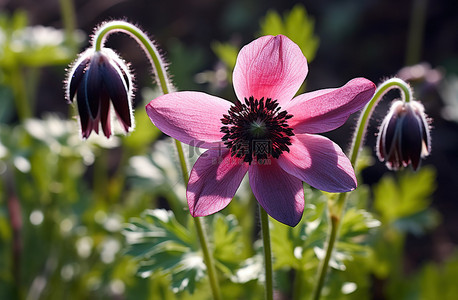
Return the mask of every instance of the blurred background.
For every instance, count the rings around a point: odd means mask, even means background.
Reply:
[[[432,122],[432,154],[422,163],[435,169],[436,179],[430,205],[439,215],[436,226],[420,234],[408,233],[403,251],[402,271],[408,274],[417,270],[427,261],[443,262],[455,255],[458,238],[458,197],[455,189],[458,185],[458,13],[455,0],[346,0],[342,1],[236,0],[178,0],[158,1],[136,0],[62,1],[52,0],[0,0],[1,29],[0,34],[0,122],[3,128],[0,142],[0,173],[7,179],[8,151],[21,181],[47,181],[27,174],[27,163],[21,165],[20,156],[32,161],[34,156],[26,152],[34,142],[22,140],[23,131],[13,128],[29,117],[49,120],[50,113],[64,119],[72,119],[75,111],[65,102],[63,84],[67,66],[81,50],[86,48],[94,27],[105,20],[121,19],[133,22],[148,32],[155,40],[170,64],[169,71],[178,90],[200,90],[229,99],[236,99],[230,81],[231,67],[218,51],[218,45],[228,45],[237,50],[261,34],[263,22],[269,12],[277,12],[281,17],[301,3],[314,24],[313,33],[320,41],[310,61],[309,72],[304,90],[309,91],[324,88],[341,86],[354,77],[366,77],[376,84],[397,74],[413,84],[416,98],[423,103]],[[8,190],[14,185],[6,181],[0,186],[1,200],[0,245],[2,275],[0,279],[6,283],[12,280],[6,273],[13,264],[8,253],[15,247],[37,247],[37,252],[61,251],[67,244],[44,248],[39,245],[53,229],[42,230],[34,242],[14,243],[14,224],[19,228],[29,228],[33,223],[41,224],[45,207],[57,205],[27,190],[15,191]],[[149,208],[149,200],[143,195],[142,206],[126,206],[130,212],[114,214],[110,206],[119,205],[115,197],[94,208],[81,194],[70,196],[68,211],[78,218],[89,217],[83,213],[89,209],[104,224],[100,232],[91,237],[91,241],[83,239],[84,233],[76,236],[73,242],[80,243],[76,256],[91,258],[91,247],[111,231],[109,224],[115,224],[114,233],[128,217],[139,215],[143,208]],[[106,42],[131,64],[135,74],[136,95],[135,105],[141,112],[149,96],[154,94],[154,85],[141,50],[128,36],[114,35]],[[32,55],[14,47],[14,30],[24,25],[36,27],[43,26],[66,30],[74,39],[64,39],[65,31],[46,31],[36,40],[24,38],[24,45],[49,39],[49,44],[58,43]],[[395,92],[387,95],[375,112],[365,143],[373,155],[377,129],[387,110],[390,101],[398,96]],[[388,172],[383,163],[374,160],[362,173],[362,181],[370,186],[377,183]],[[349,145],[356,116],[352,116],[345,126],[327,134],[345,150]],[[102,145],[103,150],[77,150],[81,153],[114,149],[104,163],[112,181],[118,171],[117,166],[123,155],[113,146]],[[38,262],[31,256],[21,262],[23,273],[27,273],[26,265],[44,276],[58,262],[50,260],[44,266],[42,257]],[[121,281],[109,281],[108,292],[91,299],[123,298],[125,281],[121,274],[117,274]],[[75,173],[67,179],[69,183],[81,177],[96,183],[98,166],[93,166],[89,155],[88,168]],[[16,221],[8,216],[17,209],[11,195],[29,199]],[[80,221],[65,217],[65,212],[61,208],[52,211],[63,215],[59,217],[60,232]],[[76,270],[70,261],[58,263],[65,267],[60,275],[71,278]],[[29,109],[20,113],[14,103],[15,96],[27,99]],[[106,241],[101,243],[98,252],[122,248],[118,242]],[[20,139],[19,145],[23,146],[15,157],[7,144],[16,138]],[[70,13],[63,22],[66,11],[63,7],[69,4],[74,6],[74,21]],[[42,292],[39,281],[31,276],[27,282]],[[387,296],[375,288],[373,299],[383,299]],[[131,155],[140,153],[137,148],[131,146]],[[67,161],[63,168],[72,168],[73,161]],[[62,187],[55,186],[56,191],[48,192],[55,196]],[[114,260],[107,255],[105,263],[109,264]],[[41,299],[32,294],[28,294],[28,299]],[[59,176],[66,170],[59,170],[52,176]],[[36,234],[30,227],[24,234]],[[125,266],[117,271],[121,273],[130,262],[124,261]],[[145,123],[146,129],[153,131],[152,125]],[[40,198],[39,204],[32,204],[35,198]],[[83,188],[91,189],[94,183]],[[103,142],[93,142],[99,147]],[[44,128],[44,136],[50,133]],[[92,272],[88,265],[87,275]],[[42,168],[49,168],[44,162]],[[137,130],[142,129],[139,122]]]

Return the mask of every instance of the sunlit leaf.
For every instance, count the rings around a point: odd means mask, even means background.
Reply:
[[[453,300],[458,294],[458,286],[456,283],[456,279],[458,276],[458,260],[456,256],[454,256],[442,265],[437,265],[430,263],[423,268],[420,277],[420,283],[419,287],[420,291],[421,299],[436,299]]]
[[[309,62],[313,61],[319,44],[319,38],[314,35],[314,19],[308,15],[303,5],[298,4],[292,8],[292,10],[284,14],[283,18],[275,11],[269,11],[266,16],[261,22],[261,28],[260,35],[275,35],[282,34],[287,36],[298,45]]]
[[[229,43],[225,43],[217,42],[216,41],[212,43],[211,47],[213,51],[218,57],[221,61],[225,63],[227,67],[231,70],[235,68],[236,60],[237,56],[240,49],[234,45],[233,45]]]
[[[244,283],[255,280],[263,281],[265,280],[264,263],[264,259],[262,255],[258,254],[242,262],[241,266],[230,279],[234,282],[239,283]]]
[[[214,248],[214,254],[217,259],[221,261],[232,263],[238,263],[240,259],[240,256],[243,245],[241,239],[241,229],[237,221],[233,215],[224,216],[221,214],[216,214],[213,220],[212,228]]]
[[[374,188],[374,207],[381,216],[383,222],[393,222],[398,219],[416,214],[426,209],[430,203],[432,194],[435,189],[435,172],[432,168],[424,167],[416,173],[409,171],[399,174],[399,179],[397,183],[394,177],[390,176],[384,176]]]
[[[175,291],[180,291],[187,289],[190,293],[194,292],[196,282],[200,281],[204,276],[206,267],[202,257],[198,251],[197,238],[194,232],[185,227],[178,222],[172,212],[162,209],[146,210],[141,217],[132,219],[123,232],[127,240],[128,246],[126,253],[135,257],[139,262],[139,267],[138,272],[140,276],[147,277],[156,272],[163,272],[171,274],[172,286]]]
[[[9,18],[3,15],[0,24],[0,35],[5,37],[5,41],[1,43],[0,58],[0,64],[4,66],[10,66],[14,67],[18,65],[35,67],[39,67],[60,64],[66,64],[74,59],[76,49],[67,45],[64,31],[59,29],[39,25],[35,26],[26,26],[28,20],[27,15],[23,12],[19,11]],[[84,38],[83,34],[79,31],[74,33],[73,39],[77,44],[82,42]]]

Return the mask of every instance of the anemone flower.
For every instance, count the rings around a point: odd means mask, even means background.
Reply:
[[[133,128],[132,99],[132,78],[128,66],[115,52],[108,48],[103,48],[99,51],[90,48],[79,56],[71,68],[66,83],[66,97],[68,102],[72,102],[76,93],[76,98],[80,120],[82,136],[84,139],[89,137],[92,131],[99,132],[100,124],[103,132],[107,138],[111,136],[112,130],[110,111],[112,105],[121,125],[125,132],[130,132]]]
[[[371,98],[375,90],[375,84],[363,78],[353,79],[341,88],[320,90],[294,97],[306,77],[308,70],[307,62],[299,47],[284,35],[261,37],[242,48],[238,55],[233,75],[233,85],[238,100],[233,104],[226,100],[200,92],[177,92],[161,96],[153,100],[145,108],[152,122],[164,133],[184,143],[209,149],[198,158],[191,171],[186,195],[191,215],[195,217],[212,214],[227,206],[236,192],[247,171],[250,185],[256,199],[271,217],[287,225],[294,226],[300,221],[304,207],[303,181],[318,189],[329,192],[346,192],[356,188],[357,183],[352,165],[339,146],[327,138],[316,134],[332,130],[342,125],[351,114],[361,109]]]

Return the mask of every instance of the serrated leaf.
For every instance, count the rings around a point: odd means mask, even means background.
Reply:
[[[182,222],[186,219],[188,214],[184,208],[187,206],[185,197],[186,193],[186,188],[181,174],[175,147],[173,143],[172,139],[163,139],[155,142],[152,150],[150,154],[144,155],[132,156],[129,161],[128,175],[129,182],[138,190],[143,191],[151,196],[162,196],[168,199],[170,206],[176,214],[176,218]],[[185,155],[189,158],[200,153],[193,148],[184,146]]]
[[[439,214],[435,211],[431,209],[427,209],[420,212],[416,213],[412,215],[397,219],[393,224],[394,227],[401,232],[407,232],[411,233],[415,235],[421,235],[427,230],[434,228],[439,222],[439,218],[440,218]]]
[[[349,208],[345,213],[340,230],[341,239],[345,239],[367,234],[370,229],[378,227],[381,225],[381,222],[374,218],[373,215],[366,211],[361,209]]]
[[[326,223],[327,219],[326,210],[326,198],[321,192],[305,187],[306,203],[303,217],[300,223],[295,227],[290,227],[271,219],[271,236],[272,248],[274,255],[274,269],[286,267],[297,269],[310,267],[310,263],[315,263],[307,259],[312,255],[315,247],[323,248],[327,233],[327,227]]]
[[[238,283],[245,283],[254,280],[264,281],[265,279],[264,264],[264,260],[262,254],[258,254],[254,256],[245,260],[242,265],[235,273],[231,278],[232,281]]]
[[[196,282],[200,281],[204,277],[206,268],[196,243],[198,237],[187,228],[180,224],[176,219],[173,212],[162,209],[155,209],[153,210],[146,210],[141,217],[132,219],[123,232],[127,242],[128,246],[125,253],[135,257],[139,262],[138,274],[143,277],[147,277],[156,272],[171,274],[172,288],[177,292],[185,289],[192,293],[194,292]]]
[[[325,244],[327,239],[329,227],[326,207],[328,199],[332,195],[318,191],[311,190],[306,188],[305,193],[307,196],[303,219],[296,227],[292,228],[272,220],[271,234],[273,253],[274,251],[274,268],[278,269],[286,267],[305,270],[309,269],[316,268],[318,264],[318,260],[312,258],[324,259],[325,253]],[[374,218],[372,214],[362,209],[349,208],[345,213],[341,226],[339,239],[336,244],[330,263],[330,267],[340,270],[345,270],[345,263],[357,256],[367,256],[371,249],[366,245],[368,236],[372,229],[380,226],[380,222]]]
[[[435,188],[435,171],[431,168],[423,167],[420,171],[416,172],[405,171],[399,175],[399,179],[397,182],[393,176],[384,176],[374,188],[374,207],[381,216],[383,222],[391,223],[398,219],[421,212],[429,206],[431,200],[430,198]]]
[[[458,257],[455,255],[454,257],[450,258],[441,265],[437,265],[432,263],[427,264],[422,270],[420,276],[420,282],[418,287],[415,287],[420,290],[421,299],[442,299],[446,300],[451,299],[455,299],[458,292],[458,286],[456,283],[456,279],[458,276]]]
[[[240,255],[243,244],[241,238],[241,229],[234,215],[223,216],[222,214],[216,214],[213,220],[213,224],[212,229],[213,233],[214,253],[215,258],[223,262],[238,263],[240,259]]]

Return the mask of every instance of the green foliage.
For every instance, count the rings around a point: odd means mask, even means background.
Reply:
[[[211,47],[213,51],[224,64],[231,70],[233,70],[235,66],[238,53],[240,49],[234,45],[227,43],[222,43],[216,41],[212,43]]]
[[[260,31],[259,35],[277,35],[281,34],[287,36],[298,45],[301,49],[308,62],[312,62],[314,58],[319,45],[319,38],[314,33],[314,21],[312,17],[308,16],[306,11],[303,5],[299,4],[292,8],[289,12],[285,13],[283,19],[278,12],[270,10],[260,22]],[[229,42],[224,43],[216,41],[212,43],[211,48],[216,55],[226,66],[228,70],[227,74],[231,75],[235,65],[240,46]],[[232,81],[230,77],[228,81]]]
[[[162,209],[146,210],[139,218],[132,218],[123,232],[129,245],[125,253],[136,258],[139,262],[138,274],[143,277],[156,276],[160,274],[171,274],[171,285],[175,292],[187,291],[193,295],[197,283],[203,280],[206,274],[206,268],[200,250],[192,219],[188,219],[186,227],[179,223],[172,212]],[[217,268],[228,278],[236,278],[242,252],[242,243],[240,239],[240,228],[233,215],[224,216],[217,213],[213,218],[210,235],[213,243],[214,256],[217,261]]]
[[[134,256],[140,261],[138,272],[142,277],[147,277],[152,275],[154,271],[161,271],[172,275],[171,281],[174,291],[177,292],[186,289],[193,293],[197,282],[204,278],[206,267],[201,256],[198,252],[197,236],[194,232],[178,223],[172,212],[161,209],[145,211],[140,218],[134,218],[130,220],[130,224],[126,227],[124,231],[129,247],[126,254]]]
[[[380,215],[383,222],[390,223],[408,216],[414,215],[423,211],[429,206],[431,195],[435,188],[435,173],[433,169],[425,167],[415,174],[407,171],[401,175],[397,181],[392,177],[383,177],[374,189],[374,207]]]
[[[10,16],[4,13],[0,13],[0,96],[6,96],[5,100],[0,101],[0,120],[10,121],[14,112],[12,108],[15,102],[16,112],[20,119],[30,118],[33,117],[33,102],[39,78],[38,68],[46,66],[65,65],[72,61],[76,55],[77,51],[75,47],[83,41],[82,34],[77,32],[71,37],[74,42],[70,43],[63,30],[56,29],[51,27],[37,26],[27,26],[28,20],[26,13],[22,11],[19,11]]]
[[[299,3],[292,8],[290,12],[284,14],[283,18],[275,11],[269,11],[261,22],[261,28],[260,35],[277,35],[281,34],[288,37],[300,47],[304,55],[310,63],[314,58],[319,45],[319,38],[314,35],[314,19],[308,15],[304,6]]]
[[[240,225],[234,215],[223,216],[222,214],[216,214],[213,219],[212,226],[211,225],[214,249],[214,256],[218,263],[218,267],[226,276],[230,277],[234,274],[234,270],[239,266],[240,262],[243,258],[243,245]]]
[[[0,35],[1,39],[0,48],[0,65],[5,68],[17,65],[36,67],[65,64],[71,61],[75,55],[75,49],[69,48],[65,41],[65,36],[63,31],[54,28],[41,26],[27,27],[28,19],[24,11],[18,11],[11,18],[5,14],[0,14]],[[81,42],[82,40],[80,33],[75,33],[74,40]]]
[[[195,74],[200,71],[205,58],[205,52],[201,48],[188,46],[176,39],[172,39],[168,46],[169,50],[169,58],[171,63],[168,68],[169,74],[173,74],[172,78],[176,85],[178,90],[193,90],[197,88],[195,77]]]
[[[135,193],[132,195],[139,198],[141,194],[146,197],[145,201],[151,201],[151,199],[158,201],[162,198],[168,199],[168,205],[175,211],[175,216],[180,222],[184,222],[188,213],[184,209],[186,205],[185,195],[186,189],[179,169],[179,165],[175,148],[172,139],[166,139],[155,142],[150,154],[139,155],[133,156],[129,158],[128,167],[129,165],[127,176],[129,182],[134,188]]]
[[[293,228],[285,226],[273,220],[272,233],[272,245],[275,255],[274,267],[279,269],[285,267],[307,270],[316,268],[318,261],[311,259],[316,256],[321,259],[324,254],[323,250],[327,235],[328,221],[326,206],[327,202],[327,197],[317,191],[307,190],[308,200],[305,209],[303,218],[299,224]],[[365,243],[365,239],[369,234],[371,229],[376,228],[381,224],[370,213],[362,209],[350,208],[345,215],[340,230],[340,238],[330,265],[336,269],[345,270],[345,262],[353,257],[367,254],[368,248]]]
[[[422,268],[419,277],[419,282],[420,292],[419,299],[425,300],[432,299],[436,299],[451,300],[455,299],[458,294],[458,285],[456,285],[456,279],[458,276],[458,256],[455,256],[446,261],[441,265],[437,265],[433,263],[429,263]]]
[[[41,299],[208,299],[211,295],[206,276],[206,270],[194,225],[188,211],[185,196],[186,188],[181,175],[173,141],[163,137],[160,131],[152,125],[144,110],[139,108],[135,114],[137,129],[127,137],[113,137],[109,140],[93,135],[86,141],[81,140],[77,123],[46,114],[41,118],[20,117],[17,125],[9,125],[5,122],[16,122],[14,104],[21,97],[33,97],[38,76],[37,67],[64,64],[75,58],[75,49],[66,43],[61,30],[41,26],[28,27],[26,14],[20,12],[10,16],[0,14],[0,299],[36,298]],[[375,278],[385,283],[380,288],[387,299],[454,299],[458,291],[454,280],[458,274],[458,264],[455,256],[439,265],[428,262],[407,276],[402,269],[406,234],[423,235],[439,223],[438,214],[430,208],[431,196],[436,187],[434,169],[424,166],[418,173],[405,172],[385,176],[372,187],[360,184],[357,190],[351,193],[341,225],[339,238],[330,263],[332,269],[327,278],[322,299],[371,299]],[[221,212],[204,219],[222,290],[225,299],[258,299],[263,296],[264,266],[256,214],[256,203],[247,181],[243,181],[240,189],[229,206]],[[328,208],[336,196],[305,187],[305,209],[302,221],[294,229],[270,219],[276,291],[284,299],[307,299],[314,287],[318,268],[322,260],[329,228]],[[320,40],[314,35],[314,21],[300,4],[282,15],[270,10],[261,22],[260,34],[285,34],[300,46],[309,62],[313,60]],[[199,71],[203,61],[202,50],[186,49],[181,43],[173,43],[170,48],[172,65],[170,69],[181,86],[195,86],[192,75]],[[234,67],[239,45],[214,42],[211,48],[230,70]],[[362,152],[356,173],[373,163],[371,152]],[[203,151],[190,147],[184,149],[190,165]],[[12,227],[11,214],[21,220],[20,232]],[[149,101],[157,96],[157,91],[145,90],[143,97]],[[14,215],[10,207],[14,203],[19,206],[19,213]],[[22,243],[21,250],[15,249],[14,241],[19,238]],[[14,260],[14,255],[20,255],[20,264]]]
[[[92,138],[84,142],[80,139],[77,124],[73,121],[63,120],[50,114],[43,119],[29,119],[17,126],[0,125],[0,149],[7,149],[1,154],[0,215],[0,238],[1,242],[0,259],[7,264],[0,264],[0,275],[2,279],[0,294],[4,299],[13,299],[15,293],[31,293],[42,299],[60,298],[78,299],[93,298],[94,291],[99,288],[107,293],[111,292],[111,286],[123,291],[135,284],[128,281],[133,274],[131,262],[120,256],[122,240],[119,230],[124,219],[123,214],[129,211],[128,206],[111,205],[109,211],[105,195],[98,198],[90,191],[84,175],[88,167],[96,162],[102,152],[119,144],[115,138],[108,143],[105,139]],[[5,204],[14,201],[16,196],[19,216],[22,220],[19,233],[11,229],[9,218],[10,212]],[[22,245],[22,250],[15,250],[12,238],[19,235]],[[13,267],[21,276],[22,281],[18,282],[9,274]],[[11,257],[16,251],[20,251],[21,263],[17,264]],[[123,268],[122,275],[118,269]],[[36,284],[41,281],[40,287]]]
[[[274,255],[274,267],[278,273],[285,270],[294,270],[295,274],[293,286],[293,296],[300,300],[311,294],[316,280],[315,276],[305,276],[305,274],[316,274],[320,263],[325,254],[324,249],[329,228],[327,208],[328,201],[332,201],[333,195],[306,188],[306,205],[303,218],[297,226],[292,228],[272,220],[271,238]],[[376,230],[380,226],[380,222],[374,218],[372,214],[365,210],[354,207],[350,207],[346,212],[340,228],[340,237],[330,262],[330,266],[334,269],[329,284],[333,286],[333,293],[325,295],[329,299],[335,299],[342,294],[341,290],[349,289],[351,287],[347,284],[350,280],[357,281],[360,286],[367,285],[359,282],[365,278],[355,277],[354,273],[348,274],[348,270],[352,270],[354,265],[369,259],[371,254],[370,240]],[[354,294],[361,296],[361,292]]]
[[[424,167],[416,173],[407,170],[398,174],[396,181],[393,176],[384,176],[374,188],[374,207],[376,211],[380,216],[382,224],[378,233],[374,238],[374,257],[371,266],[374,273],[377,277],[388,280],[387,289],[393,298],[397,295],[400,289],[406,289],[403,278],[401,265],[406,233],[409,233],[418,235],[423,234],[427,231],[433,229],[438,223],[438,215],[433,209],[429,208],[432,194],[435,189],[435,172],[433,168],[429,167]]]
[[[135,123],[137,128],[143,128],[143,130],[134,130],[131,134],[127,136],[123,139],[123,143],[126,147],[133,155],[146,152],[146,151],[150,144],[156,140],[161,134],[160,130],[152,124],[145,110],[140,109],[135,111],[134,118],[135,116]],[[147,99],[154,99],[155,93],[150,93],[153,95],[147,94]]]

